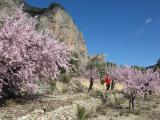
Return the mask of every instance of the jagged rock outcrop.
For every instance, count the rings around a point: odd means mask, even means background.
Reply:
[[[79,60],[81,65],[79,66],[84,66],[87,62],[88,61],[87,56],[87,48],[84,41],[82,33],[77,28],[69,14],[65,11],[63,7],[58,4],[53,4],[48,8],[42,8],[44,9],[36,8],[32,7],[25,3],[24,7],[24,11],[27,12],[32,16],[38,15],[38,22],[37,29],[40,30],[48,29],[52,31],[56,36],[61,41],[65,42],[71,50],[73,52],[77,53]],[[12,15],[18,6],[19,7],[23,2],[23,0],[1,0],[0,3],[0,16],[3,16]],[[0,19],[0,26],[2,25],[2,21]]]
[[[16,6],[20,6],[22,4],[22,0],[0,0],[0,15],[12,15],[16,9],[18,7]]]
[[[89,60],[94,61],[101,62],[105,62],[105,56],[102,54],[96,54],[98,55],[93,55],[89,56]]]
[[[0,0],[0,17],[11,15],[13,14],[17,7],[18,5],[19,7],[21,3],[22,5],[22,0]],[[0,26],[1,26],[3,22],[0,18]]]
[[[65,42],[73,52],[77,53],[82,65],[87,62],[87,49],[84,41],[83,36],[81,32],[79,32],[78,28],[77,28],[72,19],[68,14],[62,7],[58,6],[55,6],[49,10],[45,10],[47,11],[41,15],[40,14],[39,20],[38,29],[42,29],[46,28],[54,32],[54,33],[59,39],[61,41]]]

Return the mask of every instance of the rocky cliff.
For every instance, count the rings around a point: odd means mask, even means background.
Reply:
[[[39,29],[43,29],[45,28],[49,29],[54,32],[55,35],[59,37],[59,40],[65,42],[73,52],[77,53],[82,64],[86,63],[87,59],[87,50],[83,36],[81,32],[79,32],[78,28],[77,28],[72,19],[66,11],[61,7],[57,5],[58,6],[54,6],[39,16],[39,23],[38,27]]]
[[[5,16],[10,15],[12,15],[16,9],[18,5],[19,6],[22,4],[22,0],[0,0],[0,16],[4,16],[5,14]]]
[[[52,31],[58,38],[61,41],[65,42],[72,51],[73,53],[77,53],[79,59],[82,66],[86,64],[88,60],[87,57],[87,48],[84,41],[82,33],[80,32],[70,16],[64,9],[63,7],[58,4],[53,4],[48,8],[41,9],[32,7],[25,3],[24,7],[24,11],[28,13],[29,13],[30,16],[34,16],[37,15],[39,16],[37,20],[38,20],[38,22],[37,29],[40,30],[48,29]],[[0,16],[3,16],[12,15],[18,6],[19,7],[23,2],[23,0],[0,0]],[[3,23],[0,19],[0,27]]]

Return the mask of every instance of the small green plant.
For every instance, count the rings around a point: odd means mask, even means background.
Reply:
[[[97,90],[95,91],[93,91],[92,96],[93,97],[97,98],[98,96],[102,95],[101,91]]]
[[[77,114],[78,120],[86,120],[86,111],[85,107],[81,107],[80,105],[77,105]]]
[[[55,90],[56,86],[56,81],[51,79],[50,78],[49,83],[51,91],[51,92]]]
[[[72,76],[70,74],[64,73],[60,75],[60,80],[63,84],[64,83],[68,84],[72,78]]]
[[[100,81],[102,86],[103,84],[104,86],[105,81],[103,79]]]

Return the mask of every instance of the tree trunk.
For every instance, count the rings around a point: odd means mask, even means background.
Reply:
[[[135,102],[133,101],[135,101],[135,97],[132,97],[132,110],[134,111],[135,106]]]
[[[144,100],[148,99],[147,98],[147,93],[145,93],[144,96]]]
[[[111,90],[113,90],[115,85],[114,80],[112,80],[111,86]]]
[[[94,81],[92,77],[90,79],[90,85],[88,89],[88,92],[93,89],[93,87]]]
[[[135,97],[132,93],[129,98],[129,109],[134,111],[135,101],[134,103],[135,99]]]

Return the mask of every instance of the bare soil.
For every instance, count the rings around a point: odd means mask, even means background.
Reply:
[[[136,99],[135,107],[135,111],[130,111],[128,107],[128,100],[126,99],[124,99],[124,103],[123,103],[118,107],[114,105],[109,105],[101,106],[101,107],[97,109],[97,113],[89,120],[160,120],[160,96],[150,95],[149,96],[148,94],[147,99],[139,98]]]

